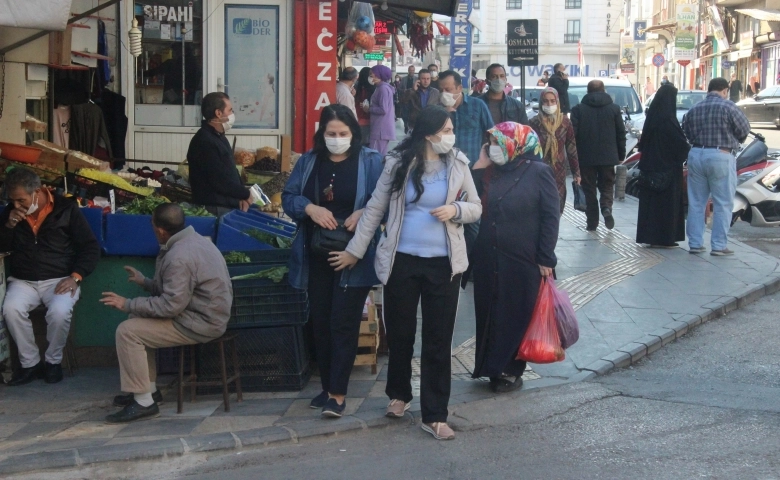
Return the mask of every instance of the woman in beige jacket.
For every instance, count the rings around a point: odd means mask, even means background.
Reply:
[[[481,204],[464,154],[452,148],[455,142],[452,122],[447,111],[436,105],[423,110],[411,135],[386,157],[384,170],[357,227],[355,235],[344,252],[333,253],[331,263],[339,269],[350,268],[364,255],[374,237],[373,233],[387,215],[386,228],[376,249],[375,268],[379,280],[386,285],[384,295],[387,337],[390,354],[386,392],[390,400],[386,414],[391,417],[402,417],[412,401],[411,366],[415,340],[418,303],[422,303],[421,407],[424,430],[441,440],[454,439],[454,433],[447,424],[451,369],[451,343],[458,303],[460,276],[469,267],[462,224],[476,222],[481,216]]]

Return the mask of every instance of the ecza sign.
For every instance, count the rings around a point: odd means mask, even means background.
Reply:
[[[311,148],[311,141],[319,126],[319,119],[322,109],[326,106],[330,105],[335,98],[335,84],[337,69],[337,57],[336,53],[337,41],[337,24],[335,0],[306,3],[306,40],[306,101],[305,110],[306,114],[305,133],[307,148]]]
[[[233,33],[239,35],[271,35],[271,23],[269,20],[265,19],[254,20],[249,18],[235,18],[233,21]]]

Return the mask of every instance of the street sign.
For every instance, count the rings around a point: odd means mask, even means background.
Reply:
[[[691,63],[690,60],[678,60],[677,63],[682,66],[685,67],[689,65]]]
[[[520,67],[529,66],[537,66],[539,53],[538,44],[538,20],[534,19],[531,20],[526,19],[522,20],[507,20],[507,65]]]
[[[633,25],[633,39],[635,43],[644,43],[646,40],[646,34],[645,30],[647,27],[647,21],[635,21]]]
[[[729,69],[732,67],[732,62],[728,61],[729,60],[725,60],[721,62],[722,64],[722,68]]]
[[[379,61],[384,59],[384,54],[381,52],[372,52],[370,53],[364,53],[363,55],[365,60],[370,60]]]
[[[663,54],[657,53],[652,58],[652,62],[654,66],[659,67],[663,66],[665,63],[665,58]]]
[[[598,75],[600,77],[608,77],[608,71],[606,70],[599,70]]]

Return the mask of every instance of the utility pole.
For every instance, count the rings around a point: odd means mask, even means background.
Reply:
[[[703,0],[698,0],[697,25],[696,32],[697,32],[695,48],[696,68],[696,73],[694,77],[696,84],[693,86],[695,90],[701,82],[701,65],[698,63],[700,58],[700,46],[702,33],[701,28],[702,24],[702,20]]]

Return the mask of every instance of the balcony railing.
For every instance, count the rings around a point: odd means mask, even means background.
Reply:
[[[579,39],[580,39],[581,35],[580,33],[566,33],[564,36],[564,43],[578,43]]]
[[[565,3],[565,9],[581,9],[582,7],[582,0],[566,0]]]

